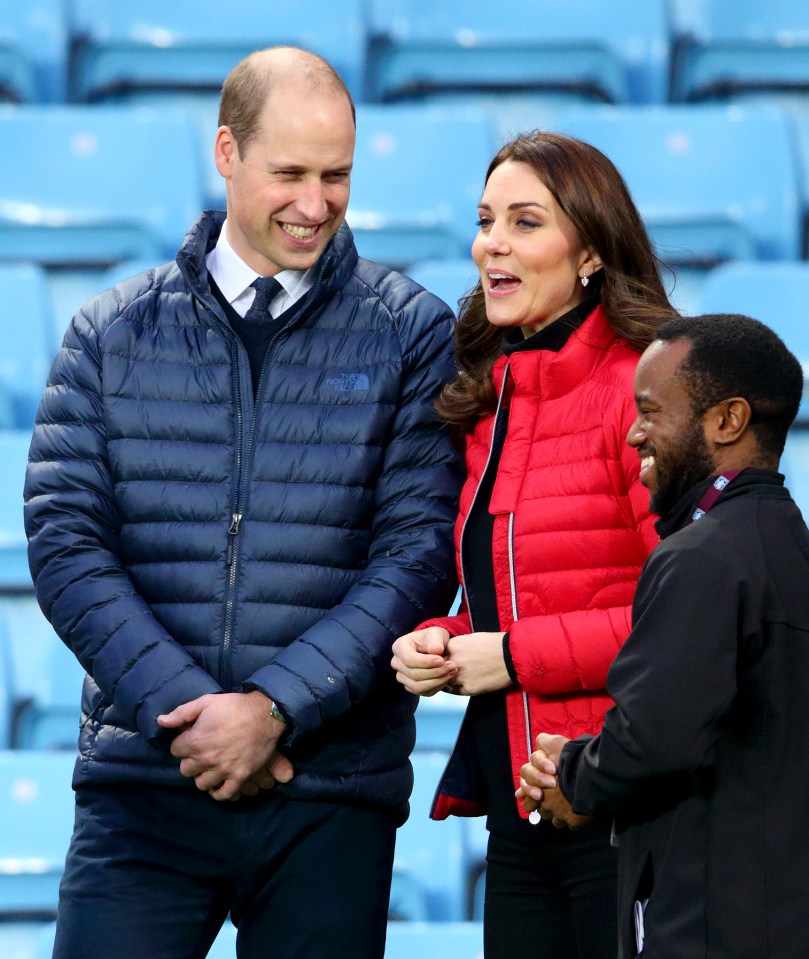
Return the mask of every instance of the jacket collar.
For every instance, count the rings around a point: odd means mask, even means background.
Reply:
[[[539,349],[557,352],[562,349],[574,331],[582,325],[598,304],[597,298],[588,298],[547,326],[527,337],[524,336],[519,328],[509,330],[506,335],[503,348],[504,355],[510,356],[517,352],[522,352]]]
[[[713,474],[698,483],[683,495],[666,515],[661,517],[655,524],[655,528],[662,540],[689,525],[696,506],[719,474]],[[725,502],[742,495],[746,495],[762,488],[784,488],[784,476],[777,472],[749,468],[737,476],[722,494],[721,498],[717,503]]]
[[[206,211],[190,229],[186,235],[176,257],[177,265],[193,294],[221,313],[219,306],[214,299],[209,287],[205,257],[215,246],[226,215],[221,211]],[[316,278],[313,286],[302,302],[308,307],[316,306],[332,297],[334,293],[345,285],[355,268],[358,257],[352,234],[347,224],[343,223],[316,265]]]
[[[520,392],[522,388],[531,393],[539,392],[546,398],[562,396],[576,388],[592,374],[604,359],[607,352],[620,338],[610,326],[602,307],[598,304],[580,326],[572,332],[566,342],[558,352],[540,348],[514,351],[510,356],[502,355],[495,363],[492,372],[495,388],[499,394],[507,364],[514,383],[514,393]]]

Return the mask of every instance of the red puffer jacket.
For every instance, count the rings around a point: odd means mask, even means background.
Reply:
[[[632,601],[640,568],[658,539],[648,510],[649,492],[639,483],[639,457],[624,441],[635,416],[633,380],[639,354],[613,332],[599,306],[558,353],[546,350],[520,351],[497,360],[493,372],[501,408],[509,406],[508,428],[489,509],[495,515],[492,550],[500,628],[510,631],[509,647],[520,688],[508,691],[506,698],[514,787],[518,787],[520,766],[528,761],[536,734],[543,731],[572,737],[597,733],[612,702],[605,691],[607,670],[630,630]],[[463,727],[436,799],[432,818],[486,813],[485,804],[476,797]],[[464,525],[488,459],[496,414],[483,418],[469,438],[466,453],[468,477],[462,492],[455,539],[460,581],[464,582],[460,548]],[[459,614],[421,624],[444,626],[453,636],[473,632],[465,601]]]

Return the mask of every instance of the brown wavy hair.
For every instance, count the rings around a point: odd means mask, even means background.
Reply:
[[[588,295],[598,296],[612,330],[640,352],[653,340],[657,326],[678,315],[665,293],[660,273],[661,265],[655,255],[643,223],[625,183],[614,164],[595,147],[580,140],[559,134],[536,131],[520,135],[503,146],[492,160],[486,174],[486,183],[495,169],[506,161],[522,162],[530,166],[575,227],[581,246],[596,251],[603,265],[592,277]],[[497,399],[492,379],[492,366],[502,351],[503,329],[488,323],[481,281],[462,299],[455,334],[455,350],[459,376],[445,386],[437,402],[438,413],[462,435],[472,431],[478,418],[496,408]]]

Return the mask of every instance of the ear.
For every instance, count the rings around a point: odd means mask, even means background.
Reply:
[[[229,126],[220,126],[217,131],[214,147],[214,156],[216,168],[222,177],[226,179],[231,178],[234,163],[239,157],[239,151]]]
[[[601,269],[603,265],[601,260],[597,253],[591,249],[584,249],[578,271],[580,275],[584,270],[589,278],[592,274]]]
[[[752,411],[749,402],[741,397],[734,397],[723,401],[708,410],[705,415],[703,421],[706,439],[711,444],[724,447],[738,443],[746,433],[750,423]]]

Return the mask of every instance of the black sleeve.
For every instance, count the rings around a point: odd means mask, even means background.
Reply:
[[[621,812],[650,781],[690,772],[711,762],[720,720],[728,712],[736,692],[737,649],[740,615],[745,589],[740,572],[730,569],[730,557],[697,553],[687,549],[662,547],[652,555],[640,579],[634,607],[635,621],[632,633],[613,664],[608,677],[608,689],[616,704],[607,714],[601,734],[591,740],[578,740],[565,746],[560,762],[560,786],[576,812],[586,814]]]

